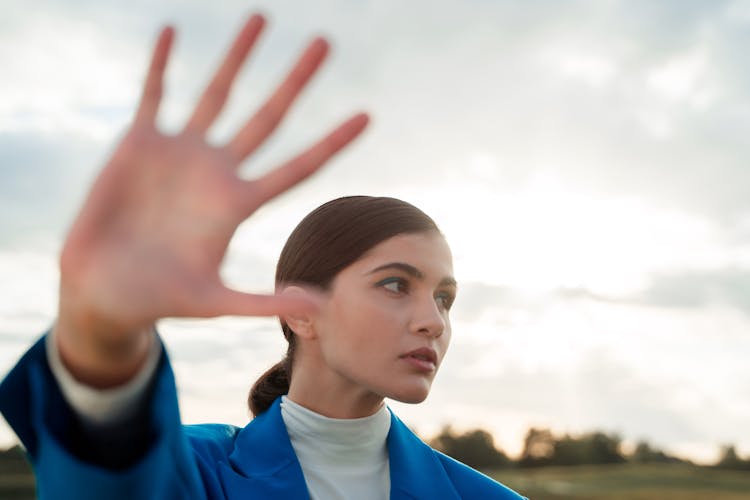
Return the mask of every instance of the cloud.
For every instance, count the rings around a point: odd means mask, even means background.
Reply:
[[[631,294],[610,294],[597,292],[585,287],[560,287],[545,292],[531,293],[509,286],[487,284],[479,282],[461,283],[459,296],[452,316],[458,321],[477,321],[489,314],[508,319],[520,311],[533,315],[560,302],[566,303],[585,302],[629,306],[640,306],[698,311],[704,311],[716,307],[726,307],[750,315],[750,271],[742,268],[729,267],[713,270],[690,270],[663,272],[650,275],[647,285],[643,289]]]
[[[480,282],[461,282],[456,302],[452,311],[452,316],[457,320],[476,320],[482,317],[485,313],[499,309],[506,309],[518,303],[520,297],[509,287],[485,284]]]
[[[668,309],[679,309],[689,311],[703,311],[718,307],[726,307],[750,316],[750,271],[744,268],[728,267],[714,270],[679,270],[652,274],[646,287],[634,294],[618,295],[611,295],[596,293],[584,287],[578,288],[559,288],[549,296],[574,301],[586,301],[624,305],[653,307]]]
[[[719,445],[725,442],[733,442],[743,447],[750,444],[742,438],[745,419],[750,418],[750,408],[729,409],[725,397],[719,397],[708,387],[697,387],[674,372],[655,377],[634,364],[626,355],[610,348],[585,351],[576,364],[563,367],[544,366],[530,370],[517,353],[493,350],[495,373],[462,370],[454,360],[461,358],[464,366],[474,366],[487,352],[487,347],[464,341],[451,347],[463,352],[451,352],[451,357],[438,376],[429,401],[418,407],[396,405],[397,411],[429,432],[436,432],[440,425],[448,423],[460,428],[480,426],[494,432],[501,446],[512,453],[519,453],[523,433],[531,426],[552,428],[555,432],[582,433],[595,429],[618,434],[630,443],[644,438],[653,444],[676,452],[692,449],[693,456],[702,461],[710,461]],[[507,432],[507,427],[514,428],[512,433]]]
[[[713,271],[698,271],[660,274],[653,277],[651,285],[635,298],[638,302],[661,307],[696,309],[718,304],[735,308],[750,315],[750,271],[743,269],[727,268]]]
[[[0,172],[0,247],[6,246],[30,236],[44,236],[53,235],[60,238],[75,212],[76,206],[80,201],[92,177],[92,171],[96,164],[95,157],[102,152],[97,145],[78,137],[65,134],[51,135],[35,133],[0,133],[0,154],[3,158],[3,167]]]
[[[748,154],[744,144],[750,105],[743,48],[750,40],[736,8],[721,2],[579,2],[530,6],[496,2],[414,2],[409,4],[332,1],[305,6],[285,1],[267,5],[270,27],[237,84],[228,112],[218,121],[216,139],[225,139],[268,94],[308,38],[321,30],[334,40],[333,56],[271,144],[260,152],[248,170],[252,174],[274,165],[309,143],[352,110],[363,106],[374,112],[373,126],[363,141],[347,155],[349,167],[333,167],[314,184],[319,191],[334,182],[339,189],[362,189],[362,175],[368,177],[368,189],[390,189],[393,184],[440,183],[453,171],[474,175],[467,167],[478,152],[494,159],[497,169],[481,180],[498,189],[535,173],[549,170],[587,189],[647,197],[654,201],[730,219],[750,210],[743,188],[747,172]],[[169,130],[179,127],[248,7],[240,1],[210,7],[199,1],[153,7],[138,2],[122,9],[95,2],[64,3],[48,1],[42,15],[31,16],[18,7],[12,17],[20,27],[6,35],[27,37],[29,56],[8,53],[2,60],[35,61],[33,68],[55,63],[47,53],[53,41],[29,36],[42,26],[55,26],[55,48],[65,64],[64,78],[41,77],[21,67],[8,88],[35,115],[27,122],[40,125],[45,119],[73,130],[105,130],[112,135],[111,112],[121,124],[136,98],[158,19],[171,19],[181,29],[169,70],[162,122]]]
[[[619,431],[632,438],[641,435],[668,441],[706,438],[705,430],[693,426],[692,417],[675,403],[675,387],[662,383],[654,384],[633,370],[631,366],[610,353],[593,351],[586,354],[577,366],[564,371],[545,369],[531,372],[509,359],[504,359],[502,371],[494,377],[468,377],[458,374],[442,379],[442,383],[450,385],[451,393],[458,394],[459,404],[477,405],[482,402],[487,406],[498,409],[508,408],[523,409],[531,415],[535,415],[563,430],[578,432],[599,428]]]

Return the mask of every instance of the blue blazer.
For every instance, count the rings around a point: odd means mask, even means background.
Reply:
[[[0,385],[0,410],[26,447],[35,470],[38,498],[73,499],[275,499],[309,499],[302,470],[293,449],[281,416],[279,399],[266,411],[243,428],[220,424],[182,425],[179,416],[174,378],[167,356],[163,354],[146,406],[129,428],[99,430],[94,438],[82,427],[61,393],[47,363],[43,337],[22,358]],[[387,441],[390,467],[391,499],[523,499],[518,494],[490,478],[427,446],[393,414]],[[128,461],[113,464],[104,459],[114,448],[123,449]],[[127,438],[132,428],[137,430],[133,440]]]

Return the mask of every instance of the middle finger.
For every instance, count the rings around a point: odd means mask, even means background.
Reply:
[[[240,163],[256,149],[276,128],[296,98],[322,63],[329,49],[328,43],[322,38],[317,38],[312,41],[296,64],[273,94],[243,127],[229,143],[226,147],[234,157]]]
[[[221,111],[227,99],[229,92],[243,62],[254,45],[265,24],[263,17],[259,15],[253,15],[247,22],[235,40],[226,57],[210,83],[205,90],[191,117],[186,126],[186,130],[202,134],[209,128]]]

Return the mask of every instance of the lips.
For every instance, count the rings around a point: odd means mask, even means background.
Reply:
[[[431,348],[424,347],[409,352],[401,356],[400,358],[411,363],[412,365],[421,370],[426,371],[432,371],[436,369],[437,363],[437,353]]]

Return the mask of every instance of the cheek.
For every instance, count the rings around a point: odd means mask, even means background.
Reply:
[[[345,355],[351,353],[357,354],[368,353],[367,359],[377,358],[379,353],[386,353],[399,348],[398,339],[401,331],[406,331],[400,314],[387,304],[382,304],[375,300],[363,300],[350,297],[332,303],[327,313],[324,327],[326,331],[322,332],[323,348],[327,353],[333,353]]]

